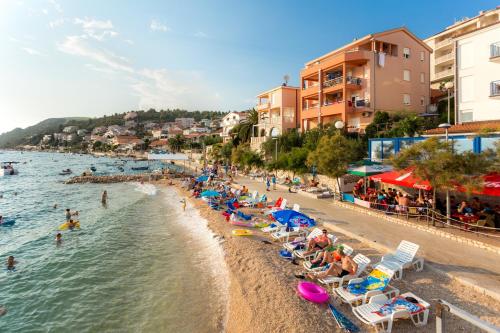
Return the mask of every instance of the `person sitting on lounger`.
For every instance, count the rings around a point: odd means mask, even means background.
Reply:
[[[310,240],[308,244],[306,252],[304,252],[304,255],[308,255],[318,251],[326,248],[331,245],[332,245],[331,240],[328,236],[327,234],[327,230],[323,228],[322,233],[322,234]]]
[[[341,277],[352,274],[355,274],[359,266],[353,261],[351,257],[346,256],[342,248],[337,248],[336,252],[340,257],[340,264],[334,263],[330,264],[329,268],[321,272],[314,273],[310,273],[306,276],[311,279],[318,279],[323,278],[328,276],[332,276]]]

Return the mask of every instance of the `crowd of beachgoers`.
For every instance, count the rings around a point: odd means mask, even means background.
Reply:
[[[426,326],[432,311],[428,294],[422,295],[421,285],[413,288],[404,282],[409,268],[418,274],[424,269],[424,259],[418,255],[419,245],[402,239],[399,247],[395,252],[384,255],[376,261],[357,251],[351,244],[342,241],[342,237],[332,234],[311,217],[301,212],[301,208],[298,204],[291,205],[283,196],[272,200],[269,191],[276,182],[273,175],[263,178],[267,191],[262,195],[234,182],[231,170],[221,170],[216,166],[202,169],[200,175],[183,178],[179,185],[199,205],[204,206],[214,214],[219,215],[231,229],[231,238],[238,239],[243,243],[250,239],[256,239],[263,244],[281,244],[280,249],[273,254],[286,267],[293,267],[291,275],[295,281],[296,291],[300,299],[326,306],[338,325],[353,330],[370,327],[391,331],[395,318],[411,319],[401,326],[403,331],[412,331],[417,326]],[[339,304],[347,304],[353,312],[347,311]],[[186,210],[186,200],[182,199],[181,204]],[[406,289],[400,291],[402,282]],[[426,331],[431,329],[428,325]]]

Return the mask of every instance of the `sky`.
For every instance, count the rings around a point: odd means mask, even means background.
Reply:
[[[285,74],[290,75],[290,85],[298,85],[299,72],[306,62],[367,34],[404,26],[422,39],[435,34],[458,19],[475,16],[480,10],[495,8],[499,0],[421,1],[361,0],[356,2],[331,0],[167,0],[160,1],[144,0],[0,0],[0,133],[19,127],[25,127],[47,118],[80,116],[93,117],[133,110],[179,108],[191,110],[245,110],[255,105],[257,94],[281,84]]]

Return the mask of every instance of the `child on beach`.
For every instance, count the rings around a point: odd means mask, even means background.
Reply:
[[[266,177],[266,191],[270,191],[270,178],[268,177]]]
[[[186,208],[186,205],[187,203],[185,198],[184,198],[179,202],[181,202],[183,210],[184,212]]]

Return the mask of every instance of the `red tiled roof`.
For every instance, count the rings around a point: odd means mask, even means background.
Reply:
[[[155,147],[168,145],[168,140],[166,139],[159,139],[161,140],[156,140],[150,143],[150,147]]]
[[[122,144],[135,144],[142,143],[142,140],[134,136],[115,136],[115,140],[117,144],[121,145]]]
[[[487,132],[491,131],[496,132],[500,132],[500,120],[495,120],[491,121],[485,121],[469,122],[461,124],[454,125],[448,129],[448,134],[461,133],[470,133]],[[445,134],[445,129],[439,128],[434,128],[424,132],[425,135],[430,135]]]

